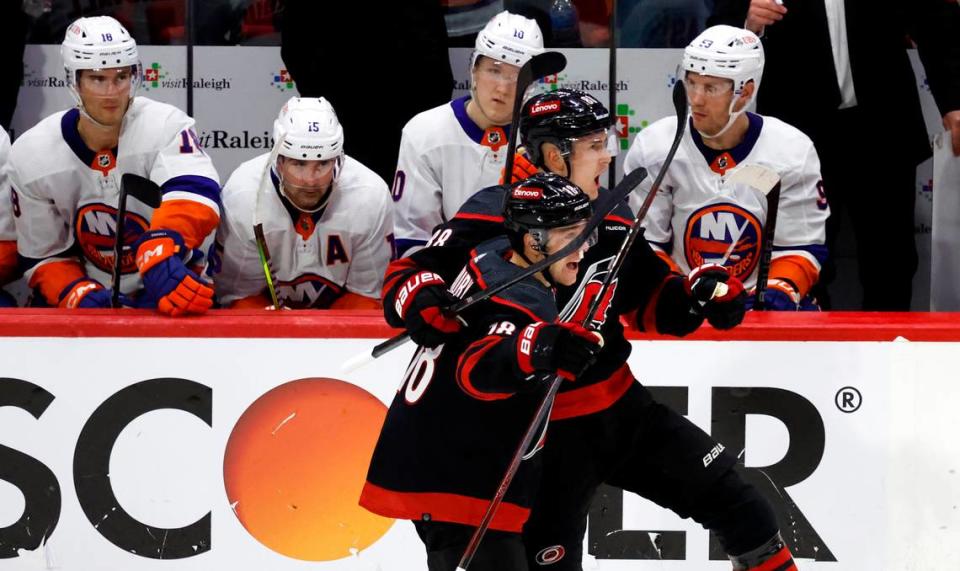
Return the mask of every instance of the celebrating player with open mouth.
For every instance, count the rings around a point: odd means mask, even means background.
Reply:
[[[467,325],[436,348],[422,347],[413,358],[384,423],[360,501],[365,508],[385,516],[412,520],[426,547],[430,571],[447,571],[455,567],[486,510],[487,498],[494,496],[501,475],[546,389],[545,375],[558,375],[574,383],[602,347],[600,337],[573,323],[559,323],[553,286],[572,286],[577,280],[580,261],[590,245],[584,244],[548,267],[472,307],[460,317]],[[508,235],[479,245],[454,283],[455,293],[461,298],[496,286],[573,241],[583,230],[592,213],[589,197],[562,176],[540,173],[510,188],[502,210],[501,229]],[[537,454],[542,445],[542,435],[525,454],[529,459],[522,464],[470,569],[496,571],[526,570],[526,554],[520,535],[540,476]],[[404,286],[406,295],[398,297],[396,310],[401,316],[417,309],[411,304],[420,291],[442,281],[438,276],[425,270]]]

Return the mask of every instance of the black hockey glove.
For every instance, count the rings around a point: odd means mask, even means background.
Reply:
[[[692,270],[686,279],[686,290],[693,299],[693,303],[700,306],[704,316],[714,328],[722,330],[731,329],[742,322],[746,309],[746,294],[742,283],[738,278],[731,276],[725,267],[717,264],[704,264]]]
[[[421,271],[409,278],[396,293],[394,309],[403,321],[404,325],[412,340],[420,345],[432,348],[444,343],[452,335],[460,331],[463,325],[455,316],[447,314],[444,310],[460,300],[450,294],[443,279],[433,272]]]
[[[517,352],[518,362],[521,372],[527,375],[538,373],[555,373],[566,380],[574,380],[584,372],[595,360],[603,345],[602,337],[597,333],[589,331],[579,325],[572,323],[547,323],[537,322],[526,327],[517,338]]]

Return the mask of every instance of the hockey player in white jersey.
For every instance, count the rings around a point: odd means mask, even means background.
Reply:
[[[10,192],[9,169],[8,165],[10,148],[10,142],[9,137],[5,129],[0,128],[0,286],[7,284],[16,277],[18,265],[16,243],[16,232],[13,219],[14,211],[19,206],[14,203]],[[0,288],[0,307],[16,307],[16,300],[7,292]]]
[[[223,215],[216,238],[221,267],[213,278],[220,303],[232,308],[263,308],[272,304],[266,272],[260,262],[255,225],[261,225],[270,261],[274,291],[281,306],[289,308],[377,308],[384,274],[393,250],[393,208],[385,182],[376,173],[343,152],[344,133],[332,107],[325,99],[293,97],[284,105],[274,125],[275,152],[263,154],[240,165],[223,188]]]
[[[755,288],[767,210],[766,198],[757,190],[728,180],[740,165],[755,164],[768,168],[780,175],[782,184],[770,271],[765,293],[765,308],[778,310],[817,309],[807,294],[818,279],[821,262],[826,258],[825,225],[829,210],[821,181],[819,159],[811,140],[797,129],[777,119],[746,112],[759,87],[765,58],[761,42],[751,31],[720,25],[707,29],[686,47],[679,79],[684,81],[691,113],[690,124],[645,221],[645,237],[668,263],[684,274],[703,264],[722,263],[749,288]],[[657,121],[637,134],[623,166],[627,173],[641,166],[658,173],[673,139],[677,121],[672,117]],[[651,181],[642,182],[630,200],[635,209],[650,192]]]
[[[508,134],[519,68],[533,56],[543,52],[543,38],[537,22],[505,11],[492,18],[478,35],[471,61],[471,91],[469,95],[416,115],[404,126],[392,193],[396,206],[396,233],[398,253],[402,256],[411,248],[419,248],[429,240],[435,226],[451,218],[465,201],[478,190],[498,183],[506,161]]]
[[[121,290],[127,303],[142,307],[152,307],[164,314],[174,316],[203,313],[212,305],[213,291],[198,275],[204,240],[211,235],[219,220],[219,179],[211,161],[198,144],[193,120],[175,107],[135,95],[143,72],[135,41],[117,21],[108,17],[81,18],[69,26],[61,50],[68,86],[78,106],[47,117],[16,140],[11,151],[12,180],[18,247],[26,262],[29,285],[48,305],[69,308],[110,307],[111,292],[108,288],[114,260],[113,247],[117,231],[123,234]],[[163,203],[155,210],[131,198],[124,229],[116,229],[120,177],[127,172],[155,181],[163,192]]]

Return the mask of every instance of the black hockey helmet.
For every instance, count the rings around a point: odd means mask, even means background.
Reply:
[[[535,249],[544,253],[550,229],[568,226],[590,218],[593,212],[589,197],[577,186],[564,177],[551,173],[540,172],[507,188],[503,207],[504,223],[513,248],[522,255],[523,236],[528,233],[532,234],[535,240]]]
[[[521,110],[519,129],[521,141],[534,164],[540,167],[544,167],[541,146],[544,142],[550,142],[558,146],[565,157],[570,154],[572,140],[589,134],[608,129],[612,125],[609,110],[596,98],[585,92],[567,89],[557,90],[537,95],[526,101]]]

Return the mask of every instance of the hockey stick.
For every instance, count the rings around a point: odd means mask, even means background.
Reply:
[[[609,42],[608,73],[609,103],[608,108],[610,115],[613,119],[613,125],[617,139],[617,143],[619,146],[619,123],[617,119],[617,86],[616,82],[617,74],[617,45],[618,41],[617,26],[617,0],[613,0],[612,5],[609,24],[610,36]],[[616,184],[617,170],[617,163],[615,155],[611,160],[608,170],[608,186],[612,187]]]
[[[647,196],[636,214],[636,221],[643,220],[653,201],[665,175],[668,167],[676,153],[681,141],[686,127],[688,110],[685,87],[680,79],[673,86],[672,97],[677,119],[677,125],[673,142],[666,156],[664,163],[655,179]]]
[[[639,168],[625,177],[607,196],[602,204],[596,205],[594,213],[581,233],[571,242],[556,252],[525,268],[510,279],[495,286],[478,292],[460,301],[446,310],[449,314],[456,315],[473,305],[491,297],[562,259],[582,246],[611,210],[623,201],[636,186],[647,177],[646,169]],[[350,372],[406,343],[410,338],[408,333],[403,332],[390,339],[375,346],[371,352],[358,354],[344,362],[340,369],[342,373]]]
[[[765,311],[765,291],[770,269],[777,218],[781,188],[781,181],[779,176],[771,171],[765,169],[768,173],[767,178],[771,180],[775,178],[772,188],[766,193],[767,207],[767,214],[764,228],[763,241],[755,291],[754,311]],[[756,167],[762,169],[764,167]]]
[[[592,325],[596,314],[613,280],[622,267],[627,253],[637,238],[642,232],[641,223],[652,202],[651,197],[655,195],[657,189],[672,161],[684,132],[688,108],[683,83],[679,81],[674,86],[673,101],[677,117],[677,130],[674,141],[653,184],[647,199],[636,215],[632,225],[604,278],[600,289],[590,304],[585,320],[584,326]],[[477,549],[521,464],[524,454],[538,433],[537,429],[547,420],[563,378],[556,374],[527,429],[491,501],[483,518],[474,533],[457,567],[457,571],[466,571]],[[623,181],[627,181],[636,171],[626,176]]]
[[[769,197],[771,191],[780,181],[780,175],[765,167],[758,165],[744,165],[733,172],[727,180],[727,184],[734,183],[744,184],[757,191],[765,197]],[[727,263],[741,237],[744,233],[741,231],[730,244],[722,259],[717,263],[722,266]]]
[[[516,151],[521,108],[524,100],[525,93],[534,80],[563,71],[566,65],[566,59],[564,55],[558,52],[545,52],[534,56],[521,67],[518,73],[513,107],[513,111],[508,138],[507,154],[503,179],[505,184],[510,184]]]
[[[271,260],[265,237],[262,223],[258,223],[254,225],[254,232],[259,256],[262,266],[270,297],[274,309],[282,309],[283,307],[277,295],[275,285],[276,279],[271,266]]]
[[[254,234],[260,260],[269,295],[274,309],[279,310],[283,308],[277,294],[276,287],[277,279],[272,269],[271,258],[263,230],[263,225],[260,219],[261,197],[270,178],[271,169],[278,159],[280,148],[284,140],[282,136],[275,142],[263,169],[257,190],[253,224]]]
[[[122,307],[119,299],[120,295],[122,271],[122,257],[125,229],[126,207],[127,196],[132,196],[151,208],[158,208],[162,201],[162,191],[156,183],[144,177],[130,173],[124,173],[121,178],[116,230],[115,232],[114,255],[112,277],[111,307],[116,308]]]
[[[754,164],[741,167],[732,173],[726,183],[739,183],[748,186],[764,195],[769,201],[771,191],[776,187],[779,194],[780,176],[766,167]],[[742,227],[737,236],[734,236],[718,265],[724,266],[732,254],[742,235]],[[719,281],[713,297],[721,296],[726,294],[726,284]],[[768,213],[771,208],[768,201]]]

